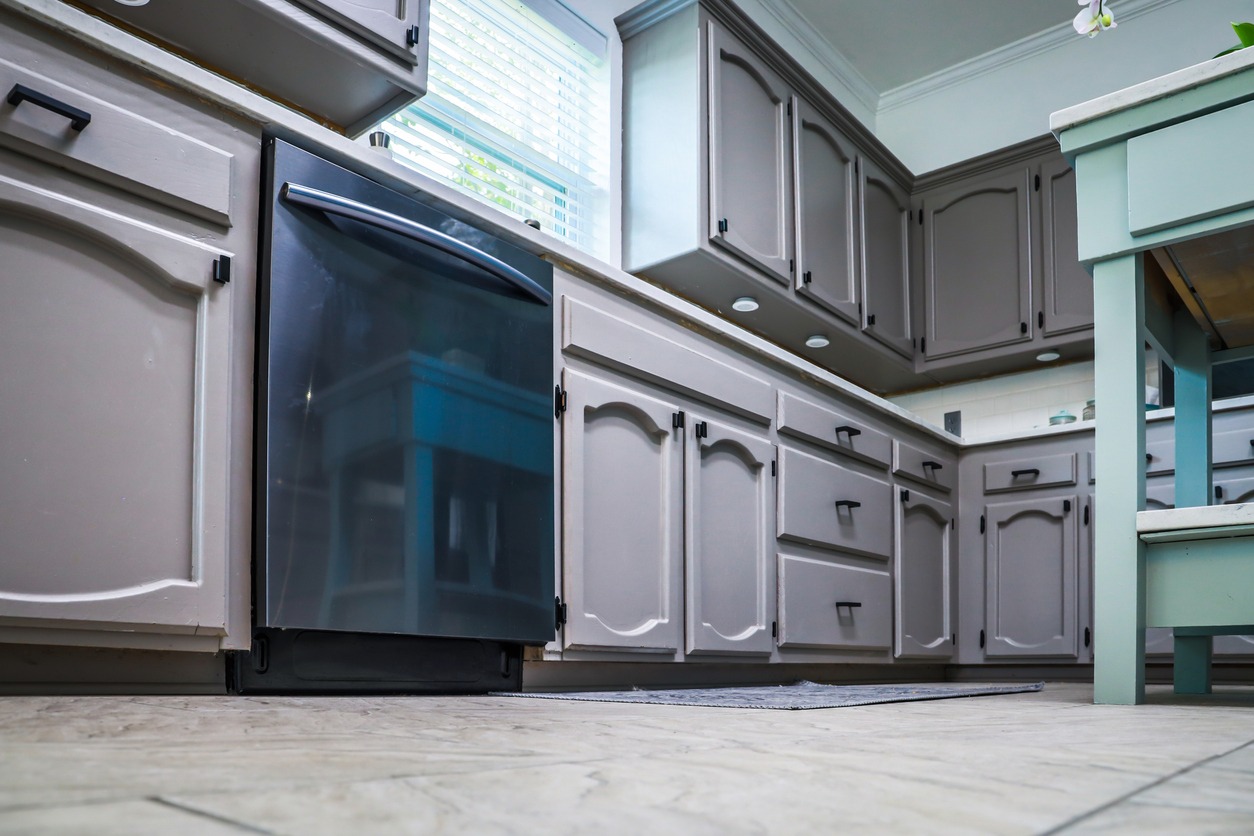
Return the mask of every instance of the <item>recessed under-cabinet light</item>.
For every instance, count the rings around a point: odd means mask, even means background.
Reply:
[[[830,340],[826,336],[817,334],[806,338],[805,343],[807,347],[814,348],[821,348],[826,347],[830,344]]]
[[[1056,351],[1051,350],[1040,353],[1036,356],[1036,360],[1042,362],[1051,362],[1059,359],[1061,355]]]
[[[130,6],[139,6],[146,5],[150,0],[116,0],[114,1],[120,4]]]
[[[733,310],[740,312],[751,312],[755,311],[759,308],[759,304],[755,298],[747,296],[743,296],[735,299],[732,303]]]

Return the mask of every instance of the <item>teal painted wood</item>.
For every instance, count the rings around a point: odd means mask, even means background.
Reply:
[[[1176,633],[1174,642],[1173,691],[1178,694],[1207,694],[1211,692],[1211,666],[1213,651],[1213,638],[1209,636],[1183,636]]]
[[[1174,318],[1175,378],[1175,495],[1177,507],[1205,506],[1210,504],[1212,493],[1212,454],[1211,366],[1208,338],[1186,309],[1177,310]]]
[[[1136,236],[1254,206],[1254,179],[1234,173],[1226,161],[1241,161],[1248,157],[1250,129],[1254,124],[1254,102],[1250,102],[1127,139],[1127,169],[1129,208],[1128,230]]]
[[[1254,618],[1254,534],[1244,537],[1154,543],[1147,545],[1145,583],[1146,589],[1145,622],[1147,626],[1188,626],[1209,627],[1249,625]]]
[[[1231,525],[1201,528],[1182,529],[1141,533],[1139,538],[1148,544],[1164,542],[1196,541],[1210,539],[1226,539],[1254,535],[1254,525]]]
[[[1136,514],[1145,504],[1144,454],[1145,450],[1143,325],[1145,301],[1141,258],[1128,256],[1094,264],[1095,388],[1101,395],[1101,419],[1096,426],[1096,501],[1102,516],[1095,523],[1094,583],[1096,603],[1094,629],[1100,643],[1094,666],[1094,698],[1096,703],[1129,704],[1144,702],[1145,548],[1136,535]]]

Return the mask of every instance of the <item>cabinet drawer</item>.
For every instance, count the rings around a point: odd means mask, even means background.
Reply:
[[[1168,438],[1146,442],[1146,475],[1170,473],[1174,472],[1174,438]]]
[[[838,410],[822,406],[788,394],[780,393],[778,400],[778,427],[780,432],[800,438],[863,461],[886,467],[891,459],[892,441],[888,435],[872,427],[866,422]]]
[[[951,456],[940,454],[932,450],[926,450],[904,441],[894,441],[894,474],[904,476],[946,492],[951,491],[956,473],[956,460]]]
[[[1215,433],[1212,440],[1212,461],[1217,464],[1229,464],[1244,463],[1254,459],[1254,429],[1238,429],[1223,432]]]
[[[7,60],[0,59],[0,93],[23,89],[28,96],[13,104],[12,98],[0,103],[0,144],[92,179],[229,226],[232,154],[163,125],[161,106],[153,102],[141,114],[89,94],[74,70],[54,61],[41,62],[40,68],[56,73],[56,78],[37,74]],[[110,77],[109,84],[126,91],[127,102],[143,101],[138,86],[120,77]]]
[[[828,563],[806,558],[780,555],[778,567],[780,596],[780,647],[841,647],[861,649],[889,649],[891,642],[891,583],[887,572]]]
[[[785,448],[780,451],[777,526],[777,537],[824,547],[830,547],[886,559],[891,555],[893,513],[891,488],[887,483],[795,450]]]
[[[990,493],[1047,487],[1075,485],[1077,480],[1077,455],[1073,452],[1033,457],[1010,461],[984,464],[984,491]]]

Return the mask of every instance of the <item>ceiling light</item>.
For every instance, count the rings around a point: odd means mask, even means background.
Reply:
[[[816,334],[806,338],[805,343],[807,347],[814,348],[821,348],[826,347],[830,344],[830,340],[825,335]]]
[[[732,307],[735,311],[742,312],[750,312],[755,311],[759,308],[759,304],[755,298],[747,296],[736,298],[732,303]]]
[[[1056,351],[1051,350],[1040,353],[1036,356],[1036,360],[1042,362],[1051,362],[1059,359],[1061,355]]]
[[[146,5],[150,0],[116,0],[114,1],[120,4],[130,6],[139,6]]]

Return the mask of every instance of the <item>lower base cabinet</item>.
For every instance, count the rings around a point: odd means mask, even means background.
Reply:
[[[839,648],[859,650],[888,650],[892,645],[891,580],[887,571],[840,564],[798,556],[780,555],[778,559],[780,610],[780,647]]]
[[[949,658],[954,652],[955,587],[952,581],[956,534],[954,529],[952,506],[927,496],[918,491],[900,488],[897,514],[895,606],[895,655],[900,658]]]

